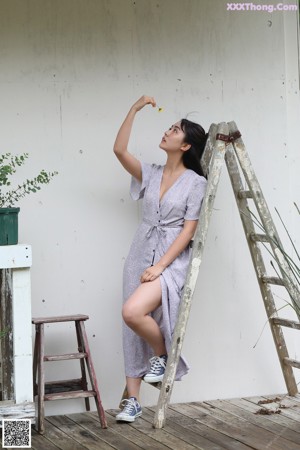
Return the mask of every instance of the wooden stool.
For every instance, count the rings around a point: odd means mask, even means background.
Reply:
[[[40,434],[43,434],[45,430],[44,425],[44,401],[57,400],[76,398],[85,398],[86,411],[90,411],[89,397],[94,397],[100,421],[102,428],[107,428],[105,414],[100,397],[97,381],[93,365],[86,333],[85,329],[84,322],[90,318],[86,315],[74,315],[70,316],[63,316],[43,318],[33,318],[32,322],[35,326],[36,333],[35,338],[33,365],[34,395],[38,396],[38,416],[37,429]],[[69,322],[74,320],[75,324],[78,347],[78,353],[74,353],[59,355],[44,355],[44,324],[64,322]],[[75,359],[80,359],[81,374],[81,378],[69,380],[59,381],[45,382],[44,362],[49,361],[53,361],[74,360]],[[88,390],[85,363],[89,374],[92,390]]]

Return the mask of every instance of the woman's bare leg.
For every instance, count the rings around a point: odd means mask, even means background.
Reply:
[[[131,397],[135,397],[140,403],[139,397],[140,389],[142,378],[138,378],[126,377],[126,384],[128,396],[128,398]]]
[[[155,355],[159,356],[165,354],[166,354],[165,342],[160,329],[157,323],[149,314],[149,313],[154,311],[157,307],[161,305],[161,297],[162,297],[160,280],[158,278],[153,281],[140,284],[138,288],[134,292],[124,305],[122,310],[123,318],[126,324],[149,344],[153,348]]]

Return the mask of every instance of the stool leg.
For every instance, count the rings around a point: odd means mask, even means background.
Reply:
[[[84,360],[80,358],[81,374],[81,382],[83,391],[87,391],[88,389],[86,373]],[[79,321],[75,321],[76,333],[77,336],[78,350],[80,353],[85,351],[83,343],[81,337],[80,329],[79,325]],[[90,411],[90,404],[88,396],[87,398],[86,396],[85,401],[86,411]]]
[[[95,400],[98,413],[102,429],[103,428],[107,428],[107,424],[104,410],[102,404],[98,387],[98,385],[94,368],[91,357],[90,350],[86,333],[84,323],[83,321],[79,321],[79,326],[80,336],[84,345],[84,350],[87,354],[86,361],[91,383],[93,389],[96,393]]]
[[[38,349],[38,425],[38,432],[43,435],[45,430],[44,425],[44,405],[45,385],[44,362],[44,324],[37,325]]]

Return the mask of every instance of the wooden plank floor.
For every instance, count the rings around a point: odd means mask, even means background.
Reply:
[[[143,408],[143,415],[132,424],[116,423],[114,417],[118,410],[107,410],[108,429],[101,430],[96,412],[47,417],[46,422],[46,432],[43,437],[32,430],[32,450],[78,450],[82,449],[97,450],[137,450],[141,449],[152,450],[191,450],[195,449],[212,450],[220,450],[224,449],[235,450],[255,449],[260,450],[300,450],[300,395],[293,397],[279,395],[270,397],[254,397],[241,399],[219,400],[181,404],[174,404],[169,407],[167,421],[165,428],[161,430],[157,430],[152,427],[154,412],[154,408]]]

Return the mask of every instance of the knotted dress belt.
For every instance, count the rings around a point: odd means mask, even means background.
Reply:
[[[179,223],[179,221],[168,224],[164,224],[160,223],[152,224],[154,223],[143,218],[143,223],[145,223],[150,226],[149,230],[147,231],[146,236],[148,238],[150,238],[154,230],[156,230],[161,236],[165,236],[167,230],[165,229],[168,228],[182,228],[183,224],[183,223],[181,220]]]
[[[173,222],[169,224],[162,224],[160,223],[156,224],[152,224],[154,223],[143,218],[143,223],[150,225],[150,227],[146,234],[146,238],[150,238],[154,230],[163,237],[165,236],[167,231],[166,229],[169,228],[182,228],[183,226],[183,222],[181,221]],[[191,240],[188,247],[192,248],[193,241]]]

